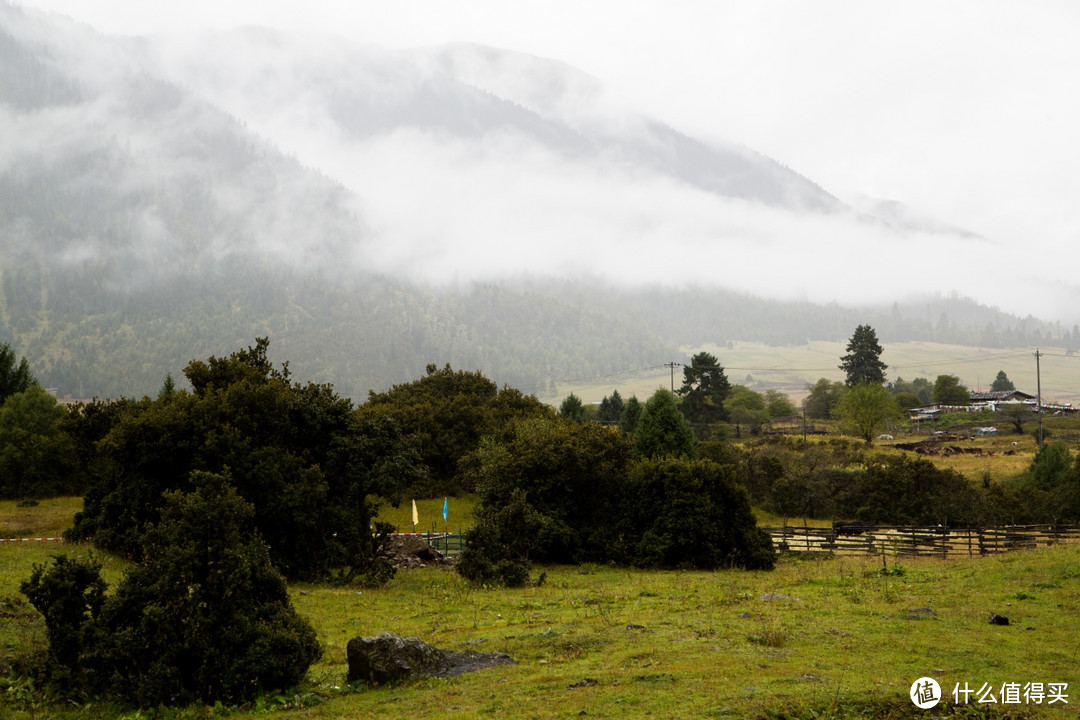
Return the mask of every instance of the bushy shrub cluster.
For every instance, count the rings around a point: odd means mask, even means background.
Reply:
[[[757,527],[745,489],[736,483],[734,467],[705,460],[692,461],[670,457],[646,459],[635,463],[619,496],[618,534],[627,544],[627,559],[636,566],[653,567],[712,569],[722,567],[737,567],[751,569],[771,569],[776,560],[769,534]]]
[[[863,471],[854,476],[854,482],[843,489],[840,504],[840,516],[882,524],[905,525],[924,525],[937,524],[956,527],[992,525],[994,518],[984,496],[971,482],[954,470],[937,468],[930,460],[905,456],[893,456],[873,462]]]
[[[81,488],[74,446],[63,425],[66,412],[48,392],[35,383],[23,390],[10,395],[0,406],[0,499],[34,499],[78,492]]]
[[[980,485],[952,470],[940,468],[926,458],[876,452],[862,444],[836,438],[803,446],[801,439],[784,438],[761,441],[751,446],[737,447],[721,443],[702,443],[702,456],[729,462],[737,468],[737,480],[748,490],[754,505],[787,517],[827,519],[858,519],[881,524],[940,524],[952,527],[1066,522],[1080,522],[1080,462],[1064,443],[1048,443],[1018,478]]]
[[[254,522],[267,544],[276,567],[290,578],[317,579],[345,567],[349,574],[367,573],[374,552],[369,495],[393,496],[401,485],[419,482],[423,474],[417,439],[405,436],[392,417],[357,413],[348,400],[338,397],[328,385],[291,383],[287,365],[274,369],[267,357],[267,340],[258,339],[255,346],[226,357],[193,362],[184,370],[193,390],[163,393],[159,398],[120,402],[116,413],[88,407],[76,434],[96,454],[86,467],[92,479],[69,539],[92,539],[96,546],[139,560],[143,556],[143,530],[159,520],[167,492],[192,490],[192,471],[227,473],[240,496],[254,507]]]
[[[194,472],[192,493],[169,492],[161,521],[146,534],[144,561],[127,572],[110,596],[95,562],[57,557],[52,567],[38,566],[21,589],[46,618],[53,681],[64,695],[108,697],[145,706],[246,701],[264,692],[296,686],[321,652],[313,627],[293,610],[284,579],[274,568],[253,523],[254,511],[220,475]]]
[[[986,493],[996,515],[1004,522],[1015,524],[1046,523],[1080,523],[1080,456],[1074,456],[1066,444],[1056,442],[1047,444],[1037,453],[1030,466],[1021,476],[1010,482],[991,485]]]
[[[514,585],[526,582],[532,562],[611,562],[652,567],[714,568],[724,566],[771,568],[775,559],[770,539],[756,527],[745,490],[734,482],[734,469],[706,460],[697,461],[674,456],[638,457],[633,439],[612,427],[569,422],[558,418],[537,418],[516,422],[501,434],[484,440],[470,465],[480,497],[474,526],[466,535],[466,548],[459,562],[459,572],[469,580]]]
[[[420,498],[473,490],[462,485],[469,481],[459,473],[458,462],[477,448],[482,437],[496,432],[516,418],[550,416],[553,411],[534,397],[506,387],[499,389],[496,384],[478,372],[455,371],[448,365],[440,369],[429,363],[425,376],[415,381],[393,386],[390,390],[379,393],[371,392],[367,402],[358,410],[362,414],[392,418],[405,434],[416,439],[425,476],[412,479],[409,490]]]

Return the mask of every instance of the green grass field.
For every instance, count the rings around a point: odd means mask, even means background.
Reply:
[[[0,538],[24,538],[57,537],[72,526],[75,513],[82,510],[83,504],[82,498],[65,497],[40,500],[37,505],[28,507],[19,507],[17,501],[0,501]]]
[[[1070,545],[990,557],[950,561],[896,558],[782,559],[775,571],[660,572],[595,566],[539,568],[547,574],[543,585],[516,590],[476,588],[448,570],[401,570],[389,585],[375,590],[300,584],[290,588],[296,608],[315,625],[324,649],[323,659],[310,670],[308,686],[245,708],[193,709],[161,713],[166,718],[248,717],[272,711],[277,718],[540,718],[575,717],[890,718],[929,717],[937,711],[918,711],[906,697],[913,680],[933,676],[949,695],[956,684],[1069,683],[1069,705],[995,705],[992,714],[972,714],[982,706],[961,707],[963,717],[1076,717],[1080,702],[1080,546]],[[442,648],[507,652],[519,663],[446,680],[420,680],[397,687],[348,688],[345,648],[350,638],[384,631],[417,636]],[[20,654],[45,649],[44,624],[18,592],[18,583],[54,552],[88,553],[87,546],[44,543],[4,543],[0,545],[0,670]],[[43,702],[18,681],[7,681],[0,693],[0,717],[16,720],[155,717],[107,705]],[[115,582],[124,563],[105,557],[105,577]],[[1011,617],[1009,627],[989,625],[990,611]]]

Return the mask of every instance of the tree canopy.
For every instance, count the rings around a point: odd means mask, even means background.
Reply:
[[[967,388],[962,385],[958,376],[943,374],[936,378],[933,389],[933,399],[934,403],[945,405],[967,405],[970,401],[970,394]]]
[[[990,390],[996,392],[1007,391],[1011,391],[1016,389],[1014,384],[1008,377],[1004,370],[999,370],[992,384]]]
[[[775,558],[769,537],[757,528],[746,491],[735,482],[733,467],[661,454],[637,459],[631,451],[631,438],[616,429],[596,424],[579,424],[560,418],[535,418],[518,421],[500,435],[483,440],[475,456],[476,484],[480,498],[458,567],[460,574],[472,581],[521,585],[528,581],[531,562],[607,562],[654,567],[687,567],[710,568],[732,565],[750,568],[771,568]],[[665,412],[687,422],[674,408],[670,391],[657,391],[665,395]]]
[[[812,385],[807,385],[808,395],[802,400],[802,409],[808,419],[828,419],[832,417],[847,389],[843,383],[836,381],[830,381],[825,378],[821,378]]]
[[[851,387],[867,383],[882,385],[885,381],[885,371],[888,366],[879,359],[884,349],[879,345],[875,330],[870,325],[858,325],[846,348],[847,354],[841,357],[840,369],[844,370],[846,374],[846,386]]]
[[[10,395],[0,407],[0,498],[29,499],[76,493],[81,489],[81,481],[77,466],[76,448],[64,427],[65,411],[52,396],[37,384],[31,384],[24,390]]]
[[[598,409],[597,416],[597,420],[603,422],[617,423],[621,420],[625,405],[624,401],[617,389],[609,395],[603,398]]]
[[[404,435],[414,438],[418,444],[422,464],[428,475],[427,479],[412,485],[410,489],[420,495],[455,493],[462,488],[458,465],[459,461],[477,448],[482,437],[497,432],[516,418],[549,416],[552,410],[532,396],[511,388],[499,389],[495,383],[478,372],[454,371],[449,364],[440,369],[429,363],[425,376],[412,382],[396,385],[386,392],[369,394],[369,400],[357,411],[363,416],[382,414],[393,420]]]
[[[620,428],[624,433],[632,434],[636,431],[643,407],[636,395],[632,395],[626,402],[619,423]]]
[[[922,377],[918,377],[909,382],[899,377],[895,381],[889,384],[889,388],[894,395],[909,395],[913,396],[918,400],[911,406],[929,405],[932,401],[933,384],[926,378]]]
[[[571,392],[562,402],[559,409],[559,415],[564,418],[580,423],[585,421],[586,415],[586,410],[580,398]]]
[[[679,411],[674,395],[663,389],[658,389],[645,404],[635,430],[635,451],[639,456],[647,458],[673,456],[693,459],[697,457],[697,439],[686,417]]]
[[[27,390],[32,384],[36,384],[36,380],[30,372],[29,364],[25,356],[20,360],[16,360],[16,354],[8,343],[0,343],[0,406],[12,395]]]
[[[253,506],[256,526],[269,546],[276,568],[290,578],[318,578],[338,567],[360,572],[370,564],[374,541],[370,531],[373,494],[394,496],[396,485],[418,481],[423,465],[416,447],[389,418],[362,417],[327,385],[290,383],[287,366],[275,369],[267,357],[268,340],[259,338],[255,345],[226,357],[191,362],[184,371],[194,390],[124,404],[99,442],[100,457],[93,465],[83,511],[77,514],[71,538],[91,539],[100,547],[137,559],[143,555],[143,530],[159,520],[167,491],[192,491],[191,474],[195,470],[228,474],[241,497]]]
[[[765,399],[762,395],[743,385],[734,384],[725,403],[730,422],[740,429],[744,428],[756,433],[770,418],[766,405]]]
[[[717,358],[710,353],[702,351],[692,356],[690,364],[683,367],[683,383],[677,392],[682,400],[680,407],[687,419],[694,424],[708,424],[726,420],[728,415],[724,402],[731,390],[731,386]]]
[[[462,575],[472,580],[495,579],[510,585],[520,584],[528,574],[528,562],[574,562],[607,560],[612,509],[631,458],[631,445],[627,436],[617,430],[597,424],[581,424],[561,418],[526,418],[512,423],[506,430],[483,441],[476,453],[475,482],[479,499],[474,528],[466,533],[466,548],[460,561]]]
[[[856,435],[870,444],[875,436],[889,421],[898,419],[900,412],[894,396],[880,384],[864,383],[848,389],[836,409],[835,414],[843,429]]]

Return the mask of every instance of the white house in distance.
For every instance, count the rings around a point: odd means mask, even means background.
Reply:
[[[931,405],[918,408],[914,408],[909,411],[909,419],[914,421],[933,420],[945,413],[962,412],[978,412],[986,410],[995,411],[1003,410],[1007,406],[1014,406],[1018,404],[1030,405],[1032,413],[1035,411],[1036,396],[1017,390],[1007,391],[973,391],[969,392],[970,404],[964,405]],[[1043,411],[1058,412],[1056,411],[1074,412],[1078,409],[1071,405],[1052,404],[1044,401],[1042,405]]]

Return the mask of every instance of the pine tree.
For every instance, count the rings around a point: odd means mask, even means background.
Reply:
[[[991,386],[991,391],[997,392],[1000,391],[1010,391],[1015,390],[1015,385],[1007,376],[1007,375],[1003,370],[999,370],[996,377]]]
[[[847,373],[846,386],[853,387],[862,384],[884,384],[887,365],[879,360],[883,350],[879,343],[873,328],[868,325],[860,325],[856,329],[846,348],[848,354],[841,357],[842,363],[839,367]]]
[[[683,367],[684,381],[677,394],[682,397],[681,410],[691,423],[711,423],[728,420],[728,413],[724,403],[731,390],[731,385],[716,357],[707,352],[700,352],[691,358],[691,364]]]

